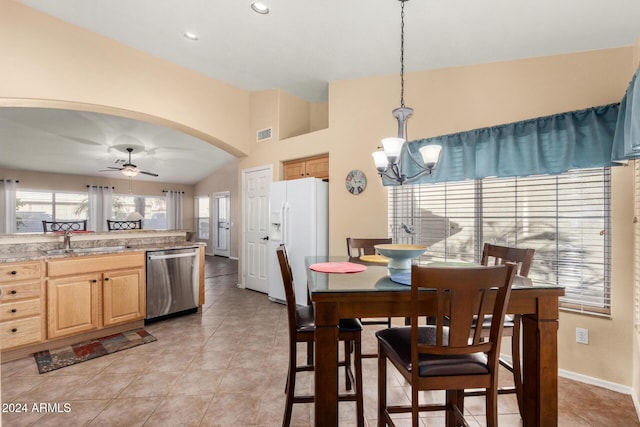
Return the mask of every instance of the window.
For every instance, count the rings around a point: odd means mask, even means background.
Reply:
[[[88,218],[87,193],[82,193],[39,191],[36,190],[26,191],[17,190],[16,193],[16,228],[17,232],[43,232],[42,220],[50,221],[55,220],[59,221],[78,220],[83,220]]]
[[[600,168],[568,172],[560,175],[539,175],[520,178],[489,178],[483,180],[395,187],[389,191],[389,220],[394,242],[424,244],[430,248],[423,257],[437,260],[456,259],[479,262],[484,242],[508,246],[530,247],[536,250],[530,276],[535,282],[564,286],[566,295],[560,300],[563,308],[593,313],[610,314],[610,169]]]
[[[140,213],[144,219],[143,222],[143,228],[148,229],[167,229],[166,216],[166,202],[164,197],[136,195],[113,195],[113,219],[120,220],[126,219],[128,215],[134,212]]]
[[[197,199],[197,216],[196,220],[198,237],[196,238],[203,240],[209,240],[210,209],[209,196],[198,196]]]

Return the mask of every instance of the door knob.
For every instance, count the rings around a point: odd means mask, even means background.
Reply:
[[[268,241],[269,240],[269,236],[268,236],[261,238],[261,240]]]

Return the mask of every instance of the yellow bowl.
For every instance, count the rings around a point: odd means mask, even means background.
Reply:
[[[408,244],[382,244],[374,246],[377,252],[390,259],[388,266],[391,269],[401,269],[406,270],[411,268],[411,260],[423,254],[427,249],[427,247],[422,245]]]

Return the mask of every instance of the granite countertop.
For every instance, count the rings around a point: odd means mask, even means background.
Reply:
[[[111,254],[119,254],[126,253],[185,248],[207,246],[202,242],[194,242],[184,241],[182,242],[159,242],[144,244],[120,246],[110,245],[99,246],[100,250],[91,250],[83,252],[69,252],[53,254],[47,254],[46,250],[13,251],[9,253],[0,253],[0,263],[31,261],[41,260],[58,259],[73,257],[78,257]],[[81,250],[86,248],[76,248]]]

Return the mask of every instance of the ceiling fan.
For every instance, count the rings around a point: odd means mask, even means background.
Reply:
[[[121,165],[121,167],[113,167],[109,166],[104,170],[100,170],[100,172],[104,172],[119,171],[124,175],[130,178],[136,176],[140,173],[151,176],[158,177],[159,175],[155,173],[143,169],[139,169],[136,165],[131,163],[131,153],[133,152],[133,148],[126,148],[126,150],[129,154],[128,155],[128,162]]]

